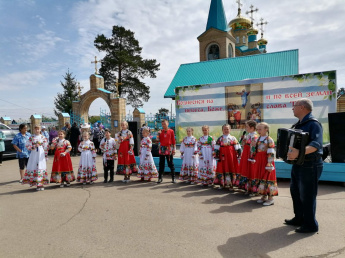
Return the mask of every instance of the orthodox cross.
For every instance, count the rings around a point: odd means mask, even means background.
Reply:
[[[98,63],[101,61],[97,61],[97,57],[95,55],[95,61],[92,61],[90,62],[95,64],[95,74],[98,74],[97,66],[97,62]]]
[[[256,8],[255,10],[253,5],[251,5],[250,8],[251,10],[250,11],[246,11],[247,16],[249,14],[250,14],[251,24],[251,25],[253,29],[254,18],[253,17],[253,13],[258,11],[260,9]]]
[[[263,38],[264,30],[264,25],[267,25],[268,23],[266,20],[265,23],[263,18],[261,18],[260,21],[260,23],[257,23],[257,26],[261,26],[261,38]]]
[[[123,83],[119,83],[118,80],[118,78],[116,78],[115,85],[117,89],[117,98],[119,98],[120,97],[119,92],[119,85],[123,85]]]
[[[241,12],[241,6],[243,6],[243,3],[242,5],[241,0],[237,0],[236,2],[238,5],[238,15],[236,16],[240,16]]]

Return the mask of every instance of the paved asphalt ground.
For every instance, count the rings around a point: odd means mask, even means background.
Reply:
[[[291,197],[289,191],[289,180],[279,180],[279,197],[275,197],[275,205],[266,207],[256,203],[257,197],[247,197],[240,193],[231,194],[227,191],[190,185],[183,183],[171,184],[169,175],[164,176],[164,182],[159,185],[154,182],[141,182],[133,176],[133,181],[127,184],[121,182],[122,176],[115,176],[115,183],[103,184],[102,158],[97,156],[97,167],[99,171],[99,180],[93,185],[72,184],[71,188],[59,188],[56,184],[47,186],[45,191],[36,191],[28,186],[19,184],[18,163],[16,159],[6,160],[0,168],[0,257],[159,257],[294,257],[345,257],[345,188],[341,184],[321,182],[319,189],[317,215],[321,230],[316,234],[299,234],[294,232],[295,227],[283,225],[284,219],[293,217]],[[78,167],[79,157],[72,157],[75,173]],[[52,156],[47,163],[49,173],[52,166]]]

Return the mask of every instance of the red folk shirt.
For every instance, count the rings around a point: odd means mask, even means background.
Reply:
[[[174,132],[172,129],[168,129],[167,131],[163,130],[161,132],[158,136],[160,145],[159,148],[159,154],[162,155],[171,155],[172,149],[172,147],[176,144]]]

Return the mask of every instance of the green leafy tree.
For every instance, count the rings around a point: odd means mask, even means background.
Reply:
[[[101,120],[100,117],[101,116],[92,116],[90,117],[89,118],[89,122],[92,124],[96,123],[96,122]]]
[[[57,117],[59,113],[64,112],[69,113],[72,109],[72,102],[78,100],[78,94],[77,83],[75,77],[68,71],[63,77],[65,81],[63,82],[60,81],[61,85],[63,88],[63,93],[58,93],[54,101],[55,107],[54,112]]]
[[[133,107],[143,107],[143,101],[147,102],[150,97],[150,87],[140,80],[146,78],[144,77],[156,78],[156,72],[159,71],[160,64],[154,59],[142,59],[141,54],[142,49],[139,45],[139,41],[134,37],[134,32],[127,30],[123,27],[119,26],[113,26],[111,38],[107,38],[103,35],[98,35],[94,41],[94,45],[98,50],[106,53],[106,54],[101,63],[100,74],[104,77],[105,87],[108,91],[116,92],[116,88],[114,85],[116,78],[123,85],[119,85],[119,95],[127,98],[127,103]]]
[[[160,108],[158,111],[159,114],[163,114],[163,112],[166,116],[167,114],[168,116],[169,110],[165,108]]]
[[[157,121],[161,121],[161,119],[166,118],[164,117],[168,116],[169,112],[169,110],[165,108],[161,108],[157,111],[159,112],[155,114],[155,117]]]

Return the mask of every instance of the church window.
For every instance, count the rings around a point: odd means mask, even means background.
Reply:
[[[219,46],[217,44],[213,44],[209,46],[207,52],[207,60],[214,60],[219,59]]]
[[[243,36],[243,43],[246,43],[246,38],[247,37]]]
[[[236,43],[240,43],[239,37],[237,35],[236,39]]]
[[[233,56],[233,48],[231,44],[229,44],[228,47],[228,58],[232,58]]]

